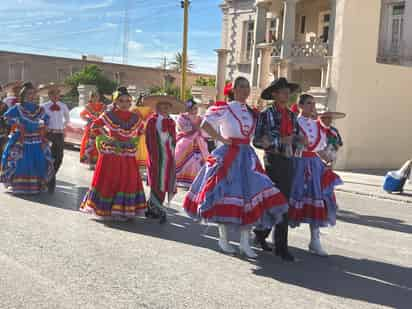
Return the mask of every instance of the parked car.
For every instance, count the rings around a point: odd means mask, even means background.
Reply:
[[[76,107],[70,110],[70,121],[66,126],[64,131],[65,135],[64,139],[66,144],[74,146],[80,146],[84,131],[84,128],[86,124],[86,121],[81,118],[80,114],[84,107]]]

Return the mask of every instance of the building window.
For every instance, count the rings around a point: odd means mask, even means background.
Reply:
[[[70,75],[67,71],[66,69],[61,68],[57,68],[56,73],[57,71],[57,81],[60,82],[66,81],[64,80]]]
[[[300,23],[300,32],[301,34],[305,34],[306,32],[306,16],[301,16]]]
[[[400,55],[400,50],[403,31],[404,16],[405,4],[400,4],[392,5],[390,14],[389,25],[389,31],[390,53],[394,55]]]
[[[243,61],[250,62],[252,57],[253,40],[254,34],[254,21],[246,21],[244,27],[245,31],[244,32],[244,42],[243,47],[244,45],[243,52]]]
[[[18,63],[13,63],[9,64],[9,73],[8,75],[9,81],[22,80],[24,80],[24,62],[16,62]]]
[[[331,12],[329,11],[322,11],[324,12],[320,12],[319,17],[318,34],[320,39],[324,42],[328,42],[329,36],[330,24]]]
[[[272,43],[278,40],[277,35],[277,31],[279,19],[275,18],[273,18],[268,20],[268,25],[267,30],[268,28],[267,35],[267,40],[265,40],[269,43]]]
[[[405,7],[405,1],[382,0],[381,24],[380,31],[379,41],[378,62],[391,63],[396,64],[401,62],[403,33],[404,29]]]

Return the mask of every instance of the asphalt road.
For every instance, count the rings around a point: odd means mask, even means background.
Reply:
[[[35,197],[16,197],[0,191],[0,308],[212,308],[412,308],[412,205],[361,197],[345,193],[337,194],[341,209],[337,227],[321,231],[323,244],[332,256],[325,258],[316,257],[306,251],[310,233],[307,226],[292,230],[290,234],[291,249],[298,259],[296,263],[286,263],[268,253],[260,253],[257,260],[246,260],[236,256],[228,256],[217,251],[217,227],[197,224],[183,214],[181,208],[182,193],[178,194],[170,208],[168,224],[161,226],[156,222],[143,218],[127,223],[101,223],[78,211],[78,206],[90,182],[92,173],[78,163],[78,152],[67,150],[63,170],[59,173],[56,193],[52,196],[46,194]],[[237,244],[239,236],[232,232],[231,239]]]

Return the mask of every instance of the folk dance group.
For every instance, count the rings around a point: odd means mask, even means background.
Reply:
[[[224,89],[228,102],[217,102],[209,107],[204,117],[197,116],[199,104],[193,99],[183,104],[170,96],[149,96],[132,108],[132,99],[125,87],[120,87],[113,95],[110,109],[100,102],[97,93],[91,93],[89,102],[81,115],[87,122],[80,152],[80,161],[94,170],[92,183],[80,206],[80,210],[106,220],[126,221],[144,213],[146,217],[157,219],[163,224],[167,219],[165,201],[171,202],[179,186],[187,190],[183,203],[184,210],[191,218],[218,224],[219,236],[218,244],[223,253],[234,254],[235,249],[228,240],[228,227],[236,228],[240,233],[240,254],[255,259],[256,254],[249,244],[252,227],[257,243],[265,250],[272,250],[284,260],[293,262],[294,258],[288,249],[288,228],[306,223],[310,226],[311,239],[308,250],[318,255],[327,255],[320,242],[319,228],[335,225],[337,206],[334,189],[342,180],[331,170],[337,151],[342,144],[338,131],[331,126],[332,121],[344,115],[328,112],[316,117],[314,97],[304,94],[298,99],[298,116],[288,108],[289,96],[300,88],[283,78],[274,81],[262,94],[263,100],[273,100],[273,104],[261,113],[245,104],[251,92],[248,79],[238,77],[230,89]],[[55,187],[55,175],[62,161],[63,129],[68,116],[67,107],[59,101],[59,87],[48,88],[50,102],[40,106],[34,103],[35,89],[29,82],[21,86],[13,106],[5,108],[2,125],[9,134],[2,157],[1,181],[14,193],[38,193]],[[150,196],[146,202],[140,170],[146,167]],[[263,168],[252,145],[265,151]],[[273,228],[274,249],[265,241]],[[171,114],[180,114],[176,122],[171,118]]]

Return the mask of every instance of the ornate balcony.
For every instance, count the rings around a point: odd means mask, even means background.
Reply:
[[[312,39],[308,42],[293,42],[291,45],[291,56],[294,57],[323,57],[328,55],[328,44],[322,41],[321,39],[317,38],[310,38]]]
[[[296,41],[288,44],[290,46],[285,46],[286,43],[280,40],[272,43],[272,63],[279,63],[280,61],[287,60],[294,64],[305,65],[319,66],[327,64],[326,58],[328,55],[328,43],[323,42],[320,38],[313,37],[310,41],[306,42]]]

